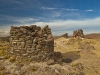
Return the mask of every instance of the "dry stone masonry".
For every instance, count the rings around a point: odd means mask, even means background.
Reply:
[[[17,56],[20,56],[24,58],[26,57],[31,58],[34,60],[47,60],[53,56],[57,54],[54,53],[54,38],[52,36],[51,29],[47,26],[49,25],[45,25],[42,29],[40,26],[33,25],[29,25],[31,26],[23,26],[17,27],[11,26],[10,35],[10,39],[9,37],[10,42],[10,46],[9,53],[13,54]]]
[[[75,35],[79,37],[84,38],[84,34],[82,29],[77,30],[73,31],[73,37]]]
[[[68,38],[68,33],[66,33],[62,35],[60,36],[62,37]]]

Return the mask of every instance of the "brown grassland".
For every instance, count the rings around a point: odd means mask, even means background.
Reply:
[[[74,38],[69,38],[59,37],[61,38],[54,39],[54,51],[61,52],[64,59],[65,58],[70,58],[72,59],[72,63],[71,61],[70,65],[75,66],[76,66],[77,63],[82,63],[84,67],[83,73],[85,74],[83,75],[100,75],[100,39],[96,39],[78,38],[80,37]],[[12,56],[8,53],[9,43],[5,41],[4,42],[0,41],[0,63],[2,66],[2,63],[6,58],[7,61],[8,59],[10,63],[11,61],[11,63],[16,61],[14,57],[10,57]],[[5,69],[4,67],[0,66],[0,75],[6,75],[4,74],[3,73]],[[32,67],[32,70],[33,72],[37,70],[36,69]],[[24,74],[20,74],[18,75],[22,75]],[[21,63],[21,62],[22,61],[18,62]],[[25,64],[25,59],[24,62]],[[28,61],[27,59],[26,62]],[[9,73],[8,75],[10,75]],[[3,61],[2,60],[3,58]]]

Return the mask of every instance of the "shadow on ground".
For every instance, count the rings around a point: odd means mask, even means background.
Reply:
[[[62,54],[63,58],[68,58],[72,59],[72,61],[76,60],[80,58],[80,54],[79,53],[81,52],[77,51],[69,51],[71,52],[63,53]]]

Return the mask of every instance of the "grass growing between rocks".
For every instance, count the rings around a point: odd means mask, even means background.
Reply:
[[[10,57],[9,60],[11,62],[15,62],[16,60],[16,58],[14,57]]]
[[[32,72],[38,71],[36,70],[38,69],[33,66],[31,69]]]
[[[0,50],[0,56],[9,55],[8,51],[4,50]]]

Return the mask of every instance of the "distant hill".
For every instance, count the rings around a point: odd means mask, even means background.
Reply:
[[[92,39],[100,39],[100,33],[90,33],[92,34],[88,34],[84,35],[85,38]],[[55,39],[62,37],[60,36],[54,36]],[[74,37],[72,36],[68,36],[68,38]]]
[[[8,41],[9,43],[9,37],[11,36],[8,36],[4,37],[0,37],[0,40],[3,41]]]
[[[100,33],[92,33],[90,34],[83,35],[86,37],[84,38],[93,39],[100,39]],[[9,37],[11,36],[8,36],[4,37],[0,37],[0,38],[3,42],[4,40],[9,41]],[[55,39],[62,37],[60,36],[53,36]],[[72,36],[68,36],[68,38],[74,37]]]
[[[93,33],[85,35],[85,38],[94,39],[100,39],[100,33]]]

